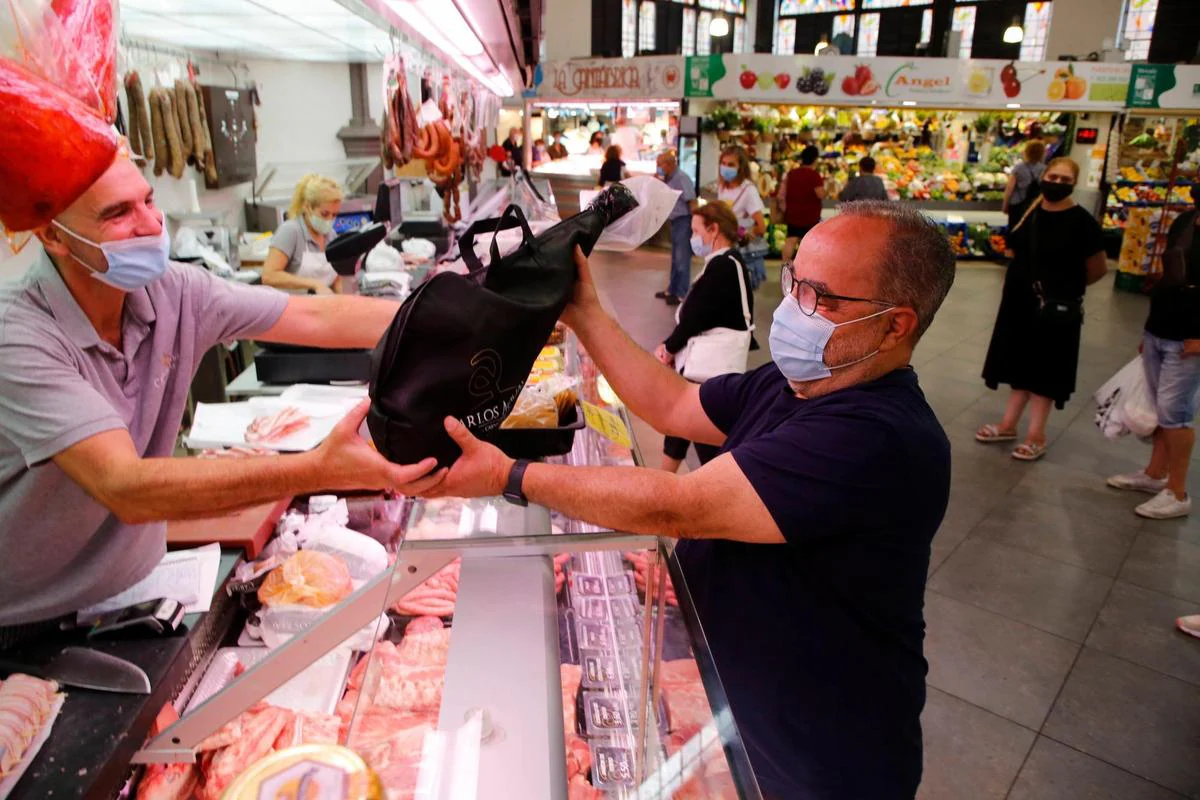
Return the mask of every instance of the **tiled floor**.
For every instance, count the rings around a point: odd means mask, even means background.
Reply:
[[[929,697],[925,713],[925,777],[919,796],[925,800],[1007,798],[1028,800],[1200,798],[1200,642],[1173,631],[1175,615],[1200,612],[1200,513],[1182,522],[1143,522],[1131,512],[1141,497],[1106,489],[1105,476],[1142,467],[1149,448],[1135,440],[1106,441],[1093,425],[1091,393],[1133,356],[1146,311],[1146,299],[1113,291],[1110,277],[1088,291],[1077,392],[1065,410],[1051,415],[1048,456],[1035,465],[1015,462],[1004,448],[977,445],[972,434],[981,423],[998,420],[1006,395],[987,390],[979,376],[1003,280],[1001,268],[963,266],[948,299],[914,357],[921,384],[953,443],[953,481],[948,514],[934,541],[926,606]],[[627,330],[643,346],[654,347],[672,327],[671,312],[651,295],[666,284],[667,255],[657,251],[640,251],[631,257],[595,256],[597,280]],[[766,339],[779,290],[773,279],[757,293],[756,321],[763,350],[752,354],[752,367],[767,360]],[[662,437],[639,425],[639,438],[652,464]]]

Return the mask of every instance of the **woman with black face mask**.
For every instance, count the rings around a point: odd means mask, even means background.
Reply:
[[[1048,164],[1040,180],[1041,193],[1009,234],[1009,246],[1015,255],[1006,275],[1002,297],[983,370],[985,384],[993,390],[1006,383],[1012,388],[1001,422],[982,426],[975,435],[982,444],[1017,440],[1019,424],[1027,405],[1032,408],[1027,435],[1011,454],[1017,460],[1034,461],[1043,457],[1046,447],[1046,425],[1052,406],[1062,409],[1074,391],[1083,316],[1083,297],[1087,286],[1101,279],[1108,271],[1099,222],[1071,198],[1079,173],[1079,164],[1068,158],[1056,158]]]

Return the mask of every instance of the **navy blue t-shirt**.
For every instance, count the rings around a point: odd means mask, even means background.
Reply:
[[[950,446],[911,369],[900,369],[874,381],[811,400],[797,399],[774,363],[745,374],[724,376],[704,383],[699,394],[706,414],[728,436],[723,452],[730,452],[785,536],[786,545],[754,545],[723,540],[679,542],[676,550],[720,677],[761,787],[766,794],[785,799],[912,798],[920,781],[922,762],[920,715],[925,699],[923,599],[932,538],[945,513],[950,486]]]

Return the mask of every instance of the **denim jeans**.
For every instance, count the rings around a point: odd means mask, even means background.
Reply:
[[[671,268],[668,289],[669,293],[681,299],[686,296],[690,287],[692,251],[690,242],[691,232],[691,215],[685,215],[678,218],[670,220],[671,250]]]
[[[1174,429],[1191,427],[1196,416],[1200,392],[1200,356],[1182,357],[1183,341],[1162,339],[1147,332],[1144,333],[1142,358],[1149,392],[1156,409],[1160,427]]]

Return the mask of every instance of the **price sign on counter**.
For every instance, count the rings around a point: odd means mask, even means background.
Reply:
[[[614,442],[626,448],[632,448],[632,441],[628,430],[622,419],[617,415],[588,402],[584,401],[582,405],[587,426]]]

